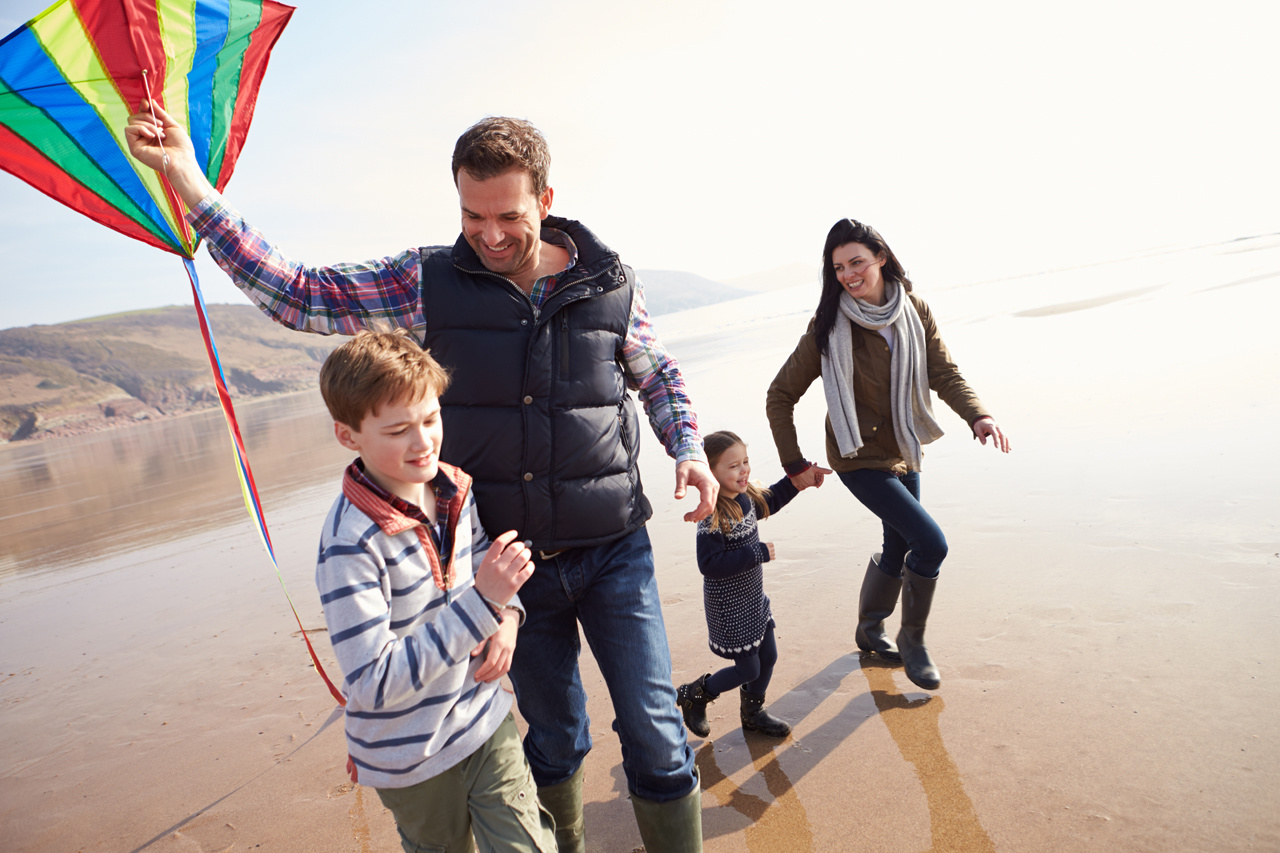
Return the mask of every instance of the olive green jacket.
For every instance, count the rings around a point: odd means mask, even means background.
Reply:
[[[890,350],[884,338],[877,332],[853,324],[854,397],[859,430],[865,445],[851,458],[841,458],[828,416],[825,425],[827,461],[837,473],[867,468],[905,474],[909,471],[901,456],[891,419],[890,388]],[[767,393],[766,410],[782,465],[792,475],[805,459],[799,446],[793,416],[795,405],[821,373],[821,361],[812,319],[807,330],[773,381]],[[990,415],[962,376],[940,336],[933,315],[924,300],[914,294],[908,293],[919,315],[925,334],[927,375],[930,388],[972,427],[977,420]]]

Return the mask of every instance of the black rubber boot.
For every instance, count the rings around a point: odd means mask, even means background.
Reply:
[[[877,553],[870,560],[862,585],[859,600],[859,619],[855,634],[856,645],[864,652],[877,654],[889,661],[900,662],[902,657],[896,645],[887,637],[882,621],[894,612],[903,582],[901,576],[893,577],[880,570],[879,563],[881,554]]]
[[[926,578],[904,567],[902,599],[902,621],[897,641],[907,676],[914,684],[928,690],[936,690],[940,685],[940,673],[930,656],[924,640],[924,633],[938,578]]]
[[[542,805],[552,816],[555,822],[555,837],[558,853],[585,853],[585,841],[582,790],[585,765],[581,765],[569,779],[559,784],[538,788],[538,798]]]
[[[769,714],[764,708],[765,695],[749,693],[745,688],[740,688],[741,706],[741,720],[744,731],[755,731],[773,737],[785,737],[791,733],[791,726],[786,722]]]
[[[706,714],[706,706],[718,698],[720,694],[708,692],[706,685],[711,673],[706,673],[694,682],[682,685],[677,689],[677,704],[681,708],[685,724],[692,733],[700,737],[707,737],[711,731]]]

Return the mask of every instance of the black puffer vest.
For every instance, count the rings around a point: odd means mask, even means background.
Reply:
[[[461,235],[452,248],[422,249],[422,304],[426,327],[423,344],[452,374],[452,385],[441,399],[445,431],[441,458],[471,474],[480,518],[491,537],[514,528],[537,549],[548,550],[604,544],[643,526],[653,511],[643,494],[637,464],[639,440],[638,419],[626,388],[621,359],[635,283],[634,272],[579,222],[549,216],[542,225],[566,232],[579,249],[578,263],[564,275],[540,311],[511,280],[487,270]]]

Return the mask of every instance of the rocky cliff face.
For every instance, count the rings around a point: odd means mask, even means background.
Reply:
[[[217,406],[217,395],[193,307],[170,307],[61,324],[0,330],[0,442],[38,439],[97,430]],[[277,325],[252,306],[209,305],[210,319],[232,398],[261,397],[313,388],[324,357],[343,340],[294,332]]]

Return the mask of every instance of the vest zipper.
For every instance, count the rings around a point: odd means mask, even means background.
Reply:
[[[567,314],[562,312],[560,366],[561,378],[567,377],[569,370],[569,328]]]

